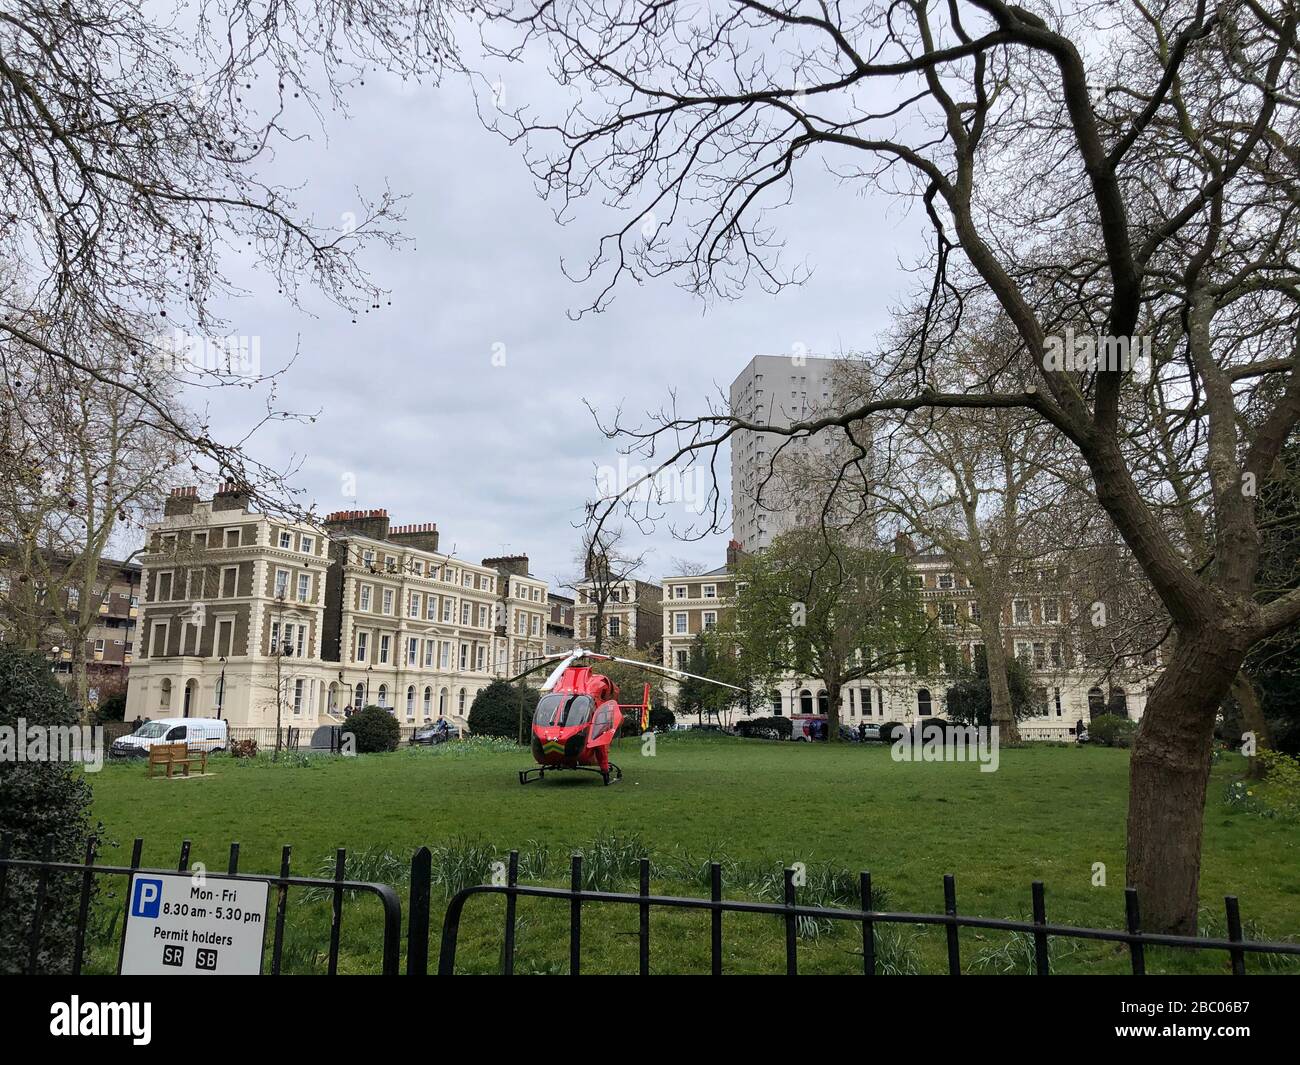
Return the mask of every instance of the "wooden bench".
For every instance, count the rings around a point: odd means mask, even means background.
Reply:
[[[201,774],[206,772],[207,750],[191,750],[184,741],[175,743],[155,744],[149,748],[147,769],[149,778],[154,777],[154,766],[165,767],[165,776],[171,779],[176,768],[180,767],[184,776],[189,776],[191,765],[197,762]]]

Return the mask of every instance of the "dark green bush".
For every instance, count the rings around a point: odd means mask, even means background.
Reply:
[[[895,742],[904,731],[904,727],[901,722],[893,721],[883,723],[880,727],[880,733],[881,741],[889,743]]]
[[[761,717],[763,718],[743,719],[737,723],[735,730],[738,736],[753,738],[788,739],[792,733],[793,725],[789,718],[783,717]]]
[[[98,717],[101,722],[116,721],[124,720],[126,701],[126,691],[118,691],[108,695],[99,702],[97,709]]]
[[[1090,741],[1109,747],[1124,748],[1131,747],[1136,729],[1136,723],[1124,717],[1110,714],[1105,714],[1094,718],[1086,725]]]
[[[491,682],[475,696],[468,715],[468,724],[471,734],[501,737],[518,742],[527,742],[531,720],[538,701],[538,693],[521,683],[514,685],[499,679]]]
[[[99,832],[90,819],[92,792],[85,774],[64,762],[6,762],[0,769],[0,832],[10,839],[12,858],[78,862],[83,860],[88,837]],[[0,643],[0,725],[16,730],[21,717],[27,726],[78,726],[78,709],[51,677],[49,663],[41,656]],[[48,881],[36,970],[42,973],[68,973],[71,968],[80,886],[79,877],[57,876]],[[0,915],[0,973],[23,973],[28,957],[28,937],[36,900],[36,876],[10,870]]]
[[[399,723],[391,712],[379,706],[371,705],[351,715],[340,729],[345,744],[347,734],[351,733],[354,738],[353,750],[357,753],[376,753],[396,750],[399,743],[401,732]]]
[[[652,730],[657,732],[669,729],[676,721],[676,717],[673,711],[665,706],[653,706],[650,712],[649,722]]]

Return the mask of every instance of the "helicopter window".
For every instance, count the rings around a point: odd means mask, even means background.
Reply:
[[[588,695],[578,695],[552,694],[543,697],[539,702],[533,721],[535,725],[554,727],[571,727],[587,723],[595,707],[594,700]]]

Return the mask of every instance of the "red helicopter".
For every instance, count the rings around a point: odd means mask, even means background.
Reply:
[[[592,672],[591,667],[573,665],[582,658],[619,662],[679,677],[689,677],[744,692],[740,687],[671,668],[609,655],[576,649],[547,657],[548,661],[514,678],[512,682],[549,665],[549,660],[561,659],[542,685],[542,694],[533,717],[531,750],[538,765],[519,772],[520,784],[542,779],[548,771],[577,770],[598,773],[606,786],[623,778],[620,767],[609,760],[609,746],[621,727],[624,710],[639,710],[641,730],[648,728],[650,684],[646,683],[641,704],[619,704],[618,689],[608,677]]]

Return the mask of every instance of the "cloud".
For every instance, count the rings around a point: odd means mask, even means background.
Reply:
[[[592,492],[596,466],[617,460],[613,444],[598,431],[583,401],[607,413],[620,406],[629,418],[662,407],[673,390],[682,409],[701,412],[755,354],[803,350],[823,354],[866,347],[885,324],[888,305],[905,283],[896,266],[920,249],[913,222],[890,215],[886,197],[840,189],[828,175],[811,168],[798,186],[795,205],[778,215],[791,255],[806,257],[816,272],[804,287],[773,297],[755,290],[740,300],[707,308],[666,279],[623,288],[607,312],[574,323],[565,314],[593,297],[564,278],[560,261],[585,261],[610,218],[591,204],[571,226],[557,226],[515,149],[481,127],[467,83],[404,90],[381,77],[351,96],[351,118],[332,122],[327,136],[281,146],[269,178],[301,188],[299,208],[323,220],[358,208],[355,187],[408,193],[406,232],[414,244],[395,251],[376,249],[365,260],[376,281],[391,290],[391,303],[352,322],[336,310],[315,306],[316,318],[290,306],[258,280],[244,279],[252,295],[225,308],[235,332],[260,336],[265,366],[279,365],[300,351],[279,392],[282,406],[319,414],[312,423],[278,422],[259,431],[250,449],[265,462],[303,461],[298,483],[323,512],[345,506],[386,507],[396,522],[437,521],[445,545],[472,559],[507,550],[529,554],[535,574],[552,579],[570,574],[584,501]],[[676,543],[662,527],[649,538],[657,578],[679,557],[716,565],[723,559],[726,534],[692,544]],[[261,415],[261,397],[242,391],[211,397],[214,429],[230,437]],[[542,109],[559,97],[542,72],[512,73],[506,89]],[[356,476],[356,499],[340,495],[344,474]]]

